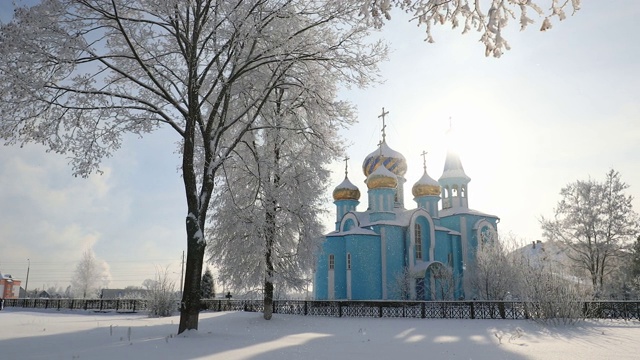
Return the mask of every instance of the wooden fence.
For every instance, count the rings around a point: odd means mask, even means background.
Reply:
[[[343,317],[393,317],[397,318],[462,319],[530,319],[533,311],[539,308],[535,303],[516,301],[315,301],[293,300],[275,300],[273,313],[318,316]],[[98,311],[135,312],[147,310],[147,301],[139,299],[116,299],[112,300],[92,299],[5,299],[5,307],[16,307],[46,309],[65,309]],[[581,308],[583,317],[588,318],[598,318],[640,320],[640,301],[584,301],[575,304]],[[259,312],[263,311],[263,302],[259,300],[222,300],[202,299],[201,304],[202,311],[240,311]],[[176,312],[179,307],[179,301],[176,301]]]

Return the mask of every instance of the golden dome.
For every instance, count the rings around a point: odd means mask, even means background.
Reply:
[[[397,176],[405,176],[407,169],[407,165],[406,160],[402,154],[392,149],[391,150],[384,140],[380,145],[377,150],[368,155],[363,162],[363,174],[368,177],[372,173],[382,164],[390,171]]]
[[[378,166],[373,172],[369,174],[366,181],[368,189],[389,188],[396,188],[398,184],[398,180],[395,174],[390,171],[384,166]]]
[[[360,197],[360,192],[358,188],[350,182],[346,176],[344,181],[335,188],[333,192],[333,197],[334,201],[345,200],[358,200]]]
[[[423,176],[413,185],[412,189],[412,193],[415,197],[428,196],[437,196],[441,194],[441,190],[440,186],[437,181],[432,178],[428,175],[426,171],[426,166]]]

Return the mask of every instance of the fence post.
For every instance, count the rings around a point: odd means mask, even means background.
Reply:
[[[304,314],[305,316],[308,315],[308,301],[305,300],[304,305]]]
[[[426,312],[425,303],[423,300],[421,303],[421,318],[426,318]]]
[[[475,309],[474,302],[470,302],[470,315],[471,319],[475,319],[476,318],[475,315]]]
[[[342,317],[342,304],[343,303],[339,302],[338,303],[339,317]]]
[[[506,317],[505,309],[505,305],[503,301],[502,301],[498,303],[498,307],[499,313],[502,319],[505,319]]]

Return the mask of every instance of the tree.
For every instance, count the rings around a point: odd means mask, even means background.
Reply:
[[[634,242],[632,247],[631,254],[631,275],[635,278],[640,278],[640,236],[638,236]]]
[[[482,238],[479,242],[476,254],[476,263],[470,265],[472,270],[468,272],[469,276],[468,281],[474,293],[479,299],[488,300],[503,300],[510,293],[516,291],[517,280],[515,277],[515,265],[513,259],[509,254],[504,239],[500,239],[496,232],[494,232],[482,233]],[[506,242],[513,242],[514,238],[511,235]]]
[[[211,299],[215,297],[215,285],[212,273],[208,267],[202,278],[201,293],[201,297],[204,299]]]
[[[13,21],[0,27],[0,135],[7,144],[41,143],[51,151],[68,155],[74,175],[84,177],[99,170],[100,161],[119,148],[124,135],[129,133],[141,136],[162,127],[172,128],[180,139],[179,148],[182,155],[181,169],[187,206],[186,220],[187,256],[179,332],[198,327],[200,285],[206,242],[203,233],[217,173],[259,116],[266,101],[276,89],[288,85],[283,75],[293,67],[305,68],[305,64],[317,63],[328,73],[335,73],[340,82],[362,86],[369,84],[384,53],[379,44],[363,45],[369,24],[381,25],[392,5],[413,13],[430,30],[432,24],[450,22],[455,26],[461,21],[480,30],[488,53],[497,56],[508,46],[500,35],[514,8],[519,10],[522,27],[531,21],[526,15],[527,8],[542,13],[532,2],[494,2],[486,12],[480,11],[479,0],[469,5],[467,0],[438,1],[434,0],[396,1],[364,0],[312,2],[301,0],[252,0],[248,1],[184,0],[44,0],[36,6],[16,8]],[[563,19],[565,5],[553,0],[552,13]],[[575,10],[580,0],[571,0]],[[546,18],[542,29],[549,26]]]
[[[276,88],[289,85],[283,75],[293,67],[304,69],[307,64],[318,63],[325,73],[334,73],[340,82],[364,86],[371,82],[377,72],[376,64],[384,57],[385,49],[378,43],[363,44],[369,29],[358,16],[359,7],[352,2],[264,1],[167,0],[159,2],[143,0],[46,0],[41,5],[17,9],[13,21],[2,26],[0,38],[0,114],[11,114],[11,118],[2,117],[0,136],[10,144],[30,142],[42,143],[53,151],[68,154],[75,175],[84,176],[99,169],[99,162],[118,148],[124,133],[143,135],[163,126],[171,127],[180,138],[181,168],[186,200],[187,260],[179,330],[197,329],[200,300],[200,284],[206,243],[203,232],[217,172],[258,118],[266,101]]]
[[[480,41],[485,45],[485,56],[500,57],[510,46],[504,37],[504,30],[509,24],[509,20],[518,19],[522,31],[535,21],[530,17],[531,12],[538,16],[545,16],[539,31],[546,31],[552,27],[550,18],[557,17],[560,21],[566,18],[566,10],[570,8],[574,12],[579,10],[581,0],[551,0],[546,14],[536,0],[521,1],[517,0],[499,1],[463,0],[363,0],[362,13],[375,27],[381,27],[385,21],[391,19],[391,11],[393,7],[397,7],[411,14],[418,23],[425,26],[427,35],[426,40],[431,43],[435,41],[432,35],[432,27],[438,25],[451,24],[452,28],[462,27],[462,34],[474,29],[481,33]]]
[[[107,263],[96,258],[92,250],[87,250],[83,253],[82,258],[76,267],[71,285],[75,296],[82,296],[82,298],[94,298],[98,296],[100,290],[108,285],[111,277]]]
[[[632,293],[631,295],[637,298],[640,296],[640,236],[638,236],[632,245],[631,250],[629,254],[627,274],[628,280],[628,285]]]
[[[521,300],[526,302],[528,316],[535,321],[552,324],[564,324],[569,325],[584,317],[583,308],[583,302],[587,297],[586,291],[580,279],[568,273],[566,265],[551,258],[542,245],[538,245],[540,251],[532,252],[522,251],[516,252],[511,255],[515,270],[513,274],[514,284],[514,292]]]
[[[451,268],[442,264],[442,263],[437,262],[428,267],[426,274],[425,281],[430,281],[432,276],[434,281],[433,280],[434,287],[431,291],[432,300],[453,300],[456,285],[458,281],[455,277]]]
[[[555,210],[555,214],[553,219],[540,218],[540,222],[547,239],[560,241],[570,248],[568,255],[578,266],[587,271],[590,275],[594,293],[598,294],[603,288],[605,276],[612,270],[614,258],[621,255],[620,250],[628,244],[630,240],[638,234],[638,215],[632,210],[632,197],[623,193],[629,186],[622,181],[618,171],[610,170],[606,175],[604,182],[599,182],[592,179],[572,183],[563,188],[560,193],[562,197]]]
[[[157,280],[151,279],[145,279],[142,284],[142,288],[146,290],[150,290],[156,287],[157,287]]]
[[[339,126],[349,122],[352,116],[349,107],[344,103],[333,101],[336,92],[334,75],[323,73],[321,68],[303,72],[292,70],[286,74],[293,86],[277,89],[266,104],[257,125],[261,126],[262,130],[246,134],[233,159],[225,164],[222,190],[213,204],[212,227],[209,232],[211,260],[220,268],[221,277],[229,280],[234,289],[263,288],[264,318],[271,319],[275,283],[285,289],[302,290],[308,280],[323,230],[321,218],[325,192],[330,173],[324,168],[340,154],[341,147],[337,133]],[[239,255],[238,248],[245,250]]]
[[[147,309],[149,313],[149,316],[167,317],[172,315],[176,308],[176,301],[175,282],[170,279],[168,267],[161,270],[158,268],[153,282],[147,284],[151,286],[145,294],[145,299],[147,303]]]

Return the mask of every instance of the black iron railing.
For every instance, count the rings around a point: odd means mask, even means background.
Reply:
[[[402,318],[455,319],[527,319],[538,316],[540,307],[535,303],[516,301],[339,301],[275,300],[274,305],[274,313],[319,316],[342,317],[387,317]],[[146,300],[132,299],[5,299],[5,307],[16,307],[50,309],[70,309],[100,311],[135,312],[148,310]],[[640,320],[640,301],[585,301],[576,303],[576,308],[582,309],[582,316],[586,318],[600,318]],[[233,300],[203,299],[201,303],[201,309],[211,311],[238,311],[259,312],[263,311],[263,302],[259,300]],[[176,312],[180,304],[176,300]]]

